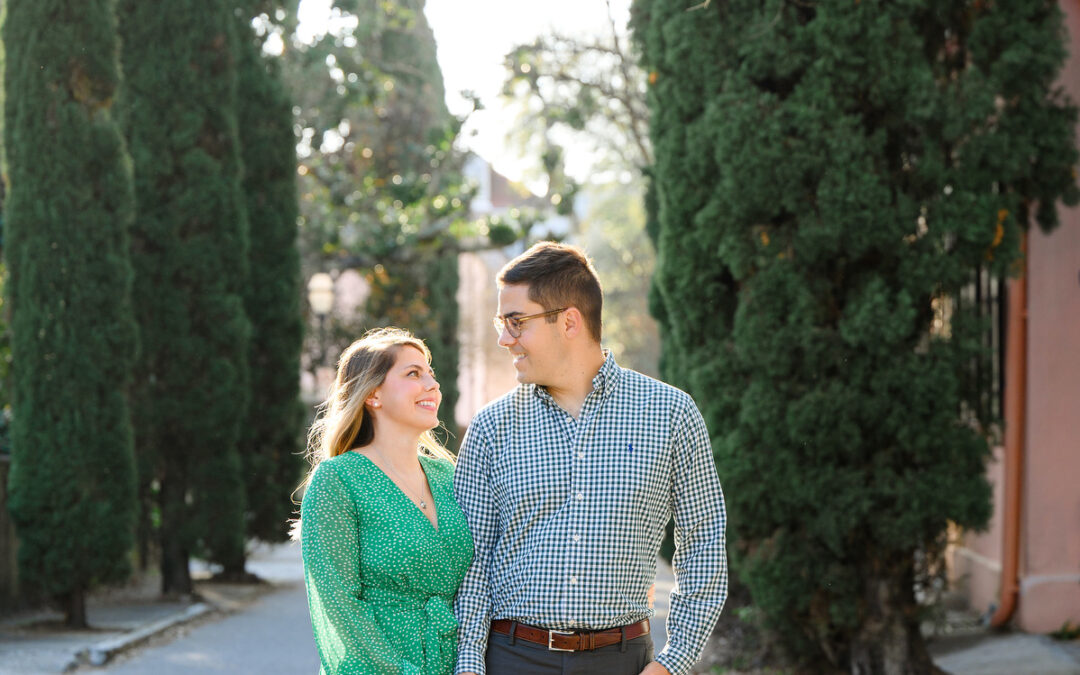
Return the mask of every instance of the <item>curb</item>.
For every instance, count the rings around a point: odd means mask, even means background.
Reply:
[[[99,667],[104,665],[117,654],[138,644],[170,628],[189,622],[216,609],[208,604],[199,602],[180,612],[117,637],[106,640],[76,652],[63,671],[69,672],[83,665]]]

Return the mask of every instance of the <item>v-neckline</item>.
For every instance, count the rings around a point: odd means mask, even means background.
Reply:
[[[359,451],[351,450],[350,453],[362,457],[375,468],[412,507],[434,531],[437,535],[439,531],[440,519],[437,502],[438,500],[433,483],[430,478],[422,455],[418,455],[418,460],[432,498],[431,508],[435,517],[435,523],[426,514],[424,509],[420,508],[390,476],[372,459]]]

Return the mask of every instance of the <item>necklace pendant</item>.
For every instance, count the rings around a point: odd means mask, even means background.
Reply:
[[[422,509],[426,509],[427,503],[426,505],[426,501],[422,500],[421,500],[419,505]]]

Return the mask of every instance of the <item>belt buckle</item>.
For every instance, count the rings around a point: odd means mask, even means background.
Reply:
[[[555,635],[574,635],[577,631],[567,631],[549,630],[548,647],[549,651],[570,652],[574,652],[574,649],[558,648],[553,646],[553,640]]]

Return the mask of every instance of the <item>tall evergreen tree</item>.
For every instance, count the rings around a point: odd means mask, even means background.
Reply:
[[[251,403],[240,447],[247,501],[246,534],[270,542],[287,538],[287,521],[293,508],[289,497],[299,482],[303,464],[300,437],[305,412],[299,399],[299,360],[302,341],[300,260],[296,241],[298,208],[297,200],[295,139],[291,105],[280,79],[278,62],[262,56],[262,39],[251,29],[251,20],[264,3],[257,0],[245,0],[237,9],[238,120],[245,173],[243,183],[250,229],[249,277],[244,304],[253,329],[248,353],[251,373]]]
[[[1052,84],[1064,59],[1062,19],[1056,2],[874,1],[851,2],[707,1],[689,9],[685,0],[636,0],[633,25],[650,75],[658,223],[657,309],[663,323],[666,374],[696,395],[712,429],[719,472],[726,481],[738,572],[783,639],[817,672],[832,667],[859,673],[925,673],[934,670],[919,632],[920,608],[915,595],[938,563],[948,521],[979,528],[989,517],[989,490],[983,470],[991,424],[980,383],[969,378],[970,366],[989,357],[978,339],[985,324],[959,294],[979,269],[1001,276],[1017,263],[1020,234],[1032,218],[1046,229],[1056,225],[1055,201],[1076,202],[1076,110]]]
[[[337,2],[334,6],[343,18],[355,17],[356,25],[286,52],[283,58],[301,129],[301,245],[308,274],[329,267],[359,269],[372,283],[371,301],[362,310],[362,325],[335,331],[346,345],[360,330],[390,323],[404,326],[432,343],[433,361],[443,392],[442,420],[451,430],[456,399],[457,357],[455,339],[458,311],[456,300],[458,237],[468,228],[462,221],[468,208],[468,191],[460,171],[463,158],[452,146],[458,125],[445,108],[443,79],[436,59],[434,37],[424,14],[424,0],[384,3],[366,2]]]
[[[373,157],[376,174],[390,177],[389,194],[404,204],[422,202],[430,193],[430,183],[423,179],[432,172],[431,147],[449,143],[445,130],[451,126],[452,120],[446,107],[442,74],[436,58],[434,36],[424,14],[425,0],[401,0],[379,37],[380,66],[394,77],[394,86],[384,102],[385,108],[378,122],[378,134],[383,151]],[[458,285],[457,248],[452,235],[446,234],[415,249],[411,260],[403,264],[387,260],[383,267],[397,293],[372,293],[367,312],[379,324],[379,317],[398,315],[393,323],[410,329],[430,344],[433,364],[440,376],[440,386],[443,398],[439,416],[447,430],[455,433],[454,411],[458,397],[457,382],[458,351],[457,346],[458,307],[456,297]],[[442,171],[456,172],[450,160],[451,148],[446,146],[446,158]],[[376,287],[384,281],[382,275],[375,275]],[[412,306],[414,311],[400,311],[405,306]]]
[[[136,344],[136,329],[131,300],[132,275],[128,233],[133,213],[132,175],[121,134],[113,116],[113,103],[119,82],[118,45],[113,2],[71,3],[58,0],[10,3],[2,35],[6,50],[4,126],[9,188],[6,199],[4,255],[9,275],[6,291],[11,308],[14,362],[13,460],[9,506],[20,535],[19,562],[21,581],[63,601],[69,626],[86,626],[85,592],[95,584],[123,580],[128,574],[135,513],[135,475],[130,417],[126,395]]]
[[[241,186],[241,165],[236,112],[236,23],[231,6],[222,1],[177,0],[165,4],[123,0],[119,2],[120,31],[124,47],[125,87],[121,103],[122,124],[134,162],[137,214],[133,235],[136,311],[141,330],[141,353],[136,372],[133,400],[137,450],[144,497],[160,508],[160,541],[163,591],[185,593],[192,589],[188,566],[190,556],[199,552],[233,571],[244,563],[244,490],[238,446],[248,410],[248,344],[250,329],[243,302],[248,268],[248,226]]]

